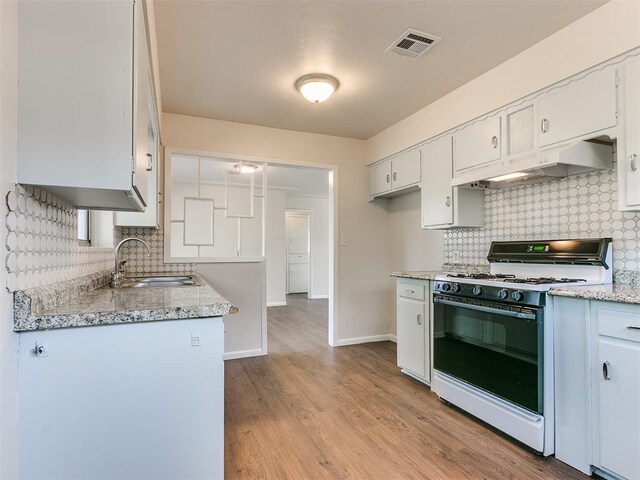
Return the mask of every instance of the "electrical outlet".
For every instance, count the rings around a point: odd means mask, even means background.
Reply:
[[[194,347],[201,346],[201,333],[199,332],[192,332],[191,335],[191,345]]]
[[[340,245],[343,247],[347,247],[349,244],[349,239],[347,234],[341,234],[340,237]]]

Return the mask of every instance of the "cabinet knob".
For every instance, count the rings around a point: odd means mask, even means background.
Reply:
[[[492,148],[496,149],[498,145],[498,140],[497,136],[493,136],[491,140]]]
[[[602,365],[602,371],[603,379],[608,381],[609,380],[611,379],[610,374],[610,370],[611,366],[609,362],[607,361],[605,361]]]
[[[421,314],[417,314],[417,323],[418,325],[422,325],[422,316]]]
[[[393,180],[396,181],[397,179],[397,173],[395,172],[393,172]]]
[[[390,176],[388,173],[386,176],[386,183],[390,183]]]
[[[451,206],[451,200],[450,196],[446,196],[445,203],[445,204],[447,207]]]
[[[630,157],[630,168],[632,172],[635,172],[637,169],[636,161],[637,159],[637,154],[631,154]]]
[[[547,120],[546,118],[541,120],[541,130],[543,133],[547,133],[548,131],[548,118]]]

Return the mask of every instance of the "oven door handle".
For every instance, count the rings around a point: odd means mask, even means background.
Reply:
[[[493,313],[497,314],[521,319],[536,320],[537,317],[535,313],[530,313],[516,312],[489,307],[482,306],[473,304],[473,305],[465,303],[447,300],[435,297],[433,301],[436,303],[440,303],[448,305],[467,308],[488,313]]]

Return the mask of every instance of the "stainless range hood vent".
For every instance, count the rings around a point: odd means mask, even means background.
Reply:
[[[491,166],[481,167],[456,177],[452,181],[453,186],[489,188],[504,188],[522,184],[531,184],[591,171],[609,169],[613,168],[613,145],[586,141],[577,141],[508,160]]]

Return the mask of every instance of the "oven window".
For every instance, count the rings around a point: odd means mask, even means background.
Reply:
[[[434,306],[434,366],[436,370],[443,372],[534,412],[543,414],[543,334],[541,321],[518,318],[499,313],[475,310],[472,306],[443,304],[436,302]]]

